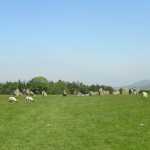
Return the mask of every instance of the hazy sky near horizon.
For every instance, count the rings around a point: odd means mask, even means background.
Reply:
[[[20,79],[24,80],[28,80],[35,76],[41,75],[45,76],[50,80],[58,80],[81,81],[88,83],[110,84],[116,86],[131,83],[135,81],[146,79],[150,79],[150,26],[150,0],[128,0],[124,1],[116,0],[91,0],[77,0],[73,1],[67,0],[27,0],[23,1],[17,0],[6,0],[0,2],[0,66],[1,70],[0,77],[0,81],[12,80],[16,80]]]

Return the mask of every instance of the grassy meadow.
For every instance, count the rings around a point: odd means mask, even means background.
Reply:
[[[15,104],[7,103],[8,96],[0,96],[0,150],[150,150],[150,98],[146,99],[136,96],[114,96],[92,97],[78,97],[70,96],[66,97],[58,96],[50,96],[46,97],[38,96],[35,98],[35,102],[31,104],[25,104],[23,98],[19,98],[19,102]]]

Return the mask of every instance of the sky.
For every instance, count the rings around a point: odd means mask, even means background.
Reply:
[[[0,82],[9,81],[15,81],[19,79],[24,80],[29,80],[35,76],[44,76],[50,80],[54,80],[81,81],[88,84],[104,84],[116,86],[125,85],[140,80],[150,79],[150,58],[150,7],[150,0],[128,0],[124,1],[116,0],[77,0],[73,1],[69,0],[27,0],[23,1],[17,0],[2,0],[0,3],[0,70]]]

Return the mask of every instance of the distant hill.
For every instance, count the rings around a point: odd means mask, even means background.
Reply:
[[[143,81],[139,81],[127,86],[125,86],[123,87],[130,88],[143,89],[150,89],[150,80],[141,80]]]

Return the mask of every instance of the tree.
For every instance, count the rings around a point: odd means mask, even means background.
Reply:
[[[38,94],[42,94],[41,93],[43,90],[47,92],[49,87],[49,83],[47,79],[45,77],[39,76],[34,78],[30,81],[29,81],[27,85],[29,89],[31,89],[34,93]]]
[[[14,92],[18,87],[18,83],[16,82],[5,82],[7,83],[3,84],[1,91],[2,90],[1,92],[4,94],[13,94]]]

